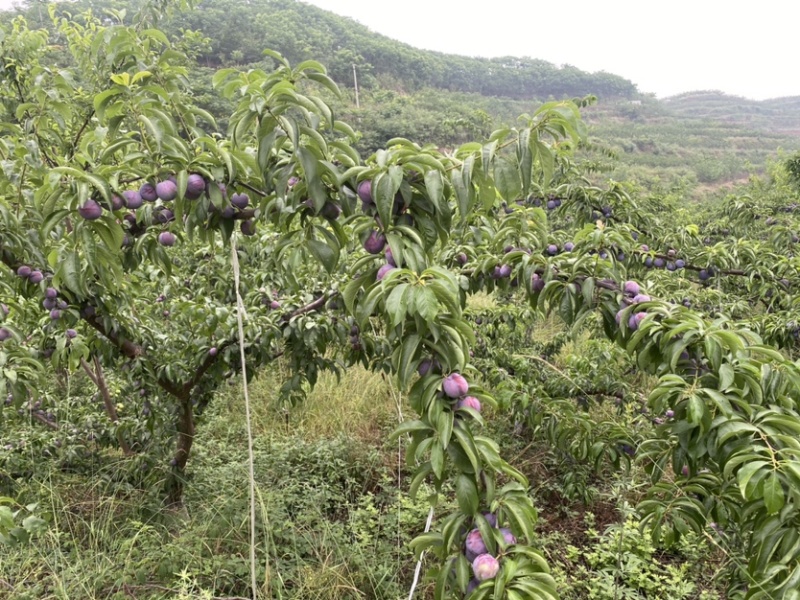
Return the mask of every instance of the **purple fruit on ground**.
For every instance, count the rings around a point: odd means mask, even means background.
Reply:
[[[240,228],[243,235],[248,236],[253,236],[256,231],[256,227],[255,222],[251,219],[249,219],[241,222]]]
[[[12,336],[11,331],[4,327],[0,329],[0,342],[4,341]]]
[[[33,271],[32,271],[28,279],[31,283],[36,284],[40,283],[44,278],[44,276],[41,271],[35,270]]]
[[[393,269],[397,268],[389,264],[384,264],[378,271],[376,277],[376,281],[380,281]]]
[[[71,329],[67,329],[65,333],[67,338],[70,339],[74,339],[77,335],[77,334],[76,330],[69,328]]]
[[[111,207],[113,211],[122,210],[125,206],[125,202],[123,198],[115,194],[111,197]]]
[[[32,271],[31,267],[24,265],[18,268],[16,273],[19,277],[26,278],[26,279],[30,276]]]
[[[473,571],[476,579],[483,581],[494,578],[499,571],[499,562],[495,557],[489,554],[481,554],[472,562]]]
[[[460,373],[452,373],[443,381],[443,389],[446,395],[451,398],[461,398],[467,394],[469,387],[467,380]]]
[[[568,252],[571,252],[574,248],[574,243],[572,242],[566,242],[564,245],[564,250]]]
[[[176,183],[169,180],[158,182],[155,189],[158,197],[163,201],[171,201],[176,198],[178,190]]]
[[[467,552],[471,553],[476,556],[487,553],[487,548],[483,540],[479,529],[475,528],[469,532],[466,538],[465,548]]]
[[[623,288],[624,293],[628,294],[632,296],[636,296],[640,292],[640,287],[638,283],[634,281],[626,281]]]
[[[328,220],[333,221],[337,220],[341,213],[341,208],[336,204],[330,201],[326,201],[319,213],[322,217]]]
[[[50,315],[49,315],[51,320],[58,320],[61,316],[61,311],[57,309],[54,309],[50,311]]]
[[[358,197],[361,199],[364,204],[374,204],[371,189],[371,180],[366,180],[359,183],[357,190]]]
[[[56,309],[57,304],[56,300],[51,298],[45,298],[42,304],[44,309],[49,311],[54,309],[55,307]]]
[[[480,401],[476,398],[472,396],[467,396],[457,402],[456,408],[470,408],[480,413],[481,411],[481,405]]]
[[[158,240],[159,244],[169,247],[174,245],[176,241],[176,236],[172,232],[167,231],[161,232],[158,236]]]
[[[230,202],[236,207],[243,210],[249,205],[250,199],[248,195],[243,193],[236,193],[231,196]]]
[[[203,193],[205,191],[206,183],[204,179],[201,175],[193,173],[187,177],[187,184],[185,196],[189,199],[198,199]]]
[[[139,194],[143,201],[152,202],[156,201],[158,197],[156,186],[149,182],[145,182],[139,189]]]
[[[209,355],[213,357],[217,355],[218,351],[219,350],[215,347],[211,347],[208,352]]]
[[[79,207],[78,211],[81,217],[87,220],[95,220],[101,217],[103,210],[99,203],[96,200],[89,198]]]
[[[364,243],[365,250],[371,254],[378,254],[384,251],[386,243],[386,239],[382,232],[372,230]]]
[[[517,543],[517,540],[509,528],[501,528],[500,531],[502,534],[506,545],[512,545]]]
[[[143,203],[143,200],[139,192],[135,190],[127,190],[123,192],[123,196],[125,203],[126,207],[130,209],[137,209],[141,207]]]
[[[635,304],[651,301],[651,297],[649,295],[643,294],[639,294],[635,295],[632,301]]]

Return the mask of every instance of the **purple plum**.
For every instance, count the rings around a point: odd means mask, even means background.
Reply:
[[[472,564],[474,574],[476,579],[483,581],[494,578],[499,571],[499,562],[495,557],[487,553],[476,556],[476,558]]]
[[[158,198],[157,190],[155,185],[149,182],[145,182],[139,189],[139,194],[144,201],[151,202],[155,202]]]
[[[458,373],[452,373],[443,381],[443,390],[447,396],[454,399],[463,397],[467,394],[469,387],[468,383],[462,375]]]
[[[472,396],[467,396],[457,402],[456,408],[470,408],[480,413],[481,411],[481,405],[480,401],[476,398]]]
[[[99,203],[96,200],[89,198],[79,207],[78,211],[81,217],[87,220],[95,220],[101,217],[103,210]]]

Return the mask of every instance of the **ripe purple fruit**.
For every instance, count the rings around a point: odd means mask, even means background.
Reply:
[[[466,538],[465,549],[476,557],[487,552],[487,548],[483,540],[479,529],[475,528],[469,532]]]
[[[665,416],[670,419],[674,417],[674,412],[672,409],[669,409],[665,412]]]
[[[37,284],[44,280],[44,276],[41,271],[35,270],[33,271],[32,271],[29,277],[29,281],[34,284]]]
[[[481,411],[481,405],[480,401],[476,398],[472,396],[467,396],[457,402],[456,408],[470,408],[480,413]]]
[[[496,558],[489,554],[485,553],[478,556],[472,563],[473,571],[476,579],[483,581],[494,578],[497,574],[499,570],[499,563]]]
[[[229,205],[230,206],[227,206],[222,210],[221,215],[223,219],[231,219],[234,217],[235,213],[235,209],[233,206]]]
[[[0,342],[2,342],[11,337],[12,337],[10,330],[4,327],[0,329]]]
[[[547,203],[547,209],[552,210],[553,210],[556,208],[556,204],[554,200],[549,200]]]
[[[497,527],[497,516],[493,513],[484,513],[483,515],[486,520],[491,527],[493,528]]]
[[[176,241],[176,236],[172,233],[168,231],[164,231],[166,232],[161,232],[158,236],[158,240],[159,244],[169,247],[174,245]]]
[[[111,207],[113,211],[117,211],[122,209],[125,207],[125,203],[124,199],[119,196],[114,194],[111,199]]]
[[[387,248],[385,252],[385,259],[388,264],[393,266],[396,267],[397,265],[394,259],[391,248]]]
[[[236,207],[243,210],[249,205],[250,199],[248,195],[243,193],[236,193],[231,196],[230,202]]]
[[[326,201],[319,213],[322,217],[331,221],[337,220],[341,213],[341,208],[336,204],[330,201]]]
[[[178,189],[176,183],[170,180],[166,180],[158,183],[155,188],[158,197],[163,201],[170,201],[176,198]]]
[[[571,252],[574,248],[574,243],[572,242],[566,242],[564,245],[564,250],[568,252]]]
[[[81,217],[87,220],[95,220],[101,217],[103,210],[99,203],[93,199],[89,198],[79,207],[78,211]]]
[[[461,398],[467,394],[469,387],[468,383],[462,375],[458,373],[452,373],[443,381],[443,389],[446,395],[451,398]]]
[[[628,321],[628,325],[629,329],[634,330],[638,329],[638,327],[641,322],[646,316],[647,313],[643,312],[638,312],[632,315],[631,315]]]
[[[384,251],[384,248],[386,244],[386,238],[380,231],[372,230],[364,243],[365,250],[371,254],[378,254]]]
[[[70,339],[74,339],[77,335],[77,334],[76,330],[69,328],[71,329],[67,329],[65,333],[67,338]]]
[[[665,260],[661,258],[655,258],[653,262],[653,265],[657,268],[663,268],[665,265]]]
[[[47,311],[52,310],[56,308],[57,304],[56,300],[52,298],[45,298],[42,304],[44,309],[49,310]]]
[[[389,264],[384,264],[378,271],[376,277],[376,281],[380,281],[392,270],[397,268]]]
[[[248,236],[253,236],[256,231],[256,227],[255,222],[251,219],[249,219],[241,222],[240,228],[243,235]]]
[[[201,175],[193,173],[187,177],[187,186],[185,195],[187,199],[196,199],[200,197],[205,190],[206,183],[204,179]]]
[[[649,295],[639,293],[639,294],[635,295],[632,301],[635,305],[636,304],[644,302],[647,302],[651,300],[651,298]]]
[[[24,266],[20,266],[17,270],[17,274],[19,277],[26,278],[26,279],[30,276],[32,271],[31,267],[30,267],[26,265],[22,265]]]
[[[558,248],[555,244],[551,244],[547,246],[547,252],[550,256],[554,256],[559,253],[558,252]]]
[[[213,357],[217,355],[218,351],[219,350],[215,347],[211,347],[208,352],[209,356]]]
[[[50,311],[50,315],[49,315],[51,320],[58,320],[61,316],[61,311],[57,309],[54,309]]]
[[[139,194],[144,201],[150,202],[154,202],[158,197],[156,186],[149,182],[142,184],[139,190]]]
[[[468,260],[468,258],[466,254],[462,252],[456,255],[456,262],[458,262],[462,266],[466,264]]]
[[[123,198],[125,202],[126,207],[130,209],[137,209],[141,207],[143,203],[142,197],[138,191],[134,190],[127,190],[123,192]]]
[[[681,269],[683,269],[685,266],[685,261],[682,259],[677,259],[675,262],[675,264],[676,268]]]
[[[174,212],[168,209],[164,209],[160,211],[154,216],[156,221],[161,224],[165,224],[173,220],[174,220]]]
[[[357,190],[358,197],[360,198],[365,205],[370,205],[374,204],[371,189],[371,180],[366,180],[359,183]]]
[[[274,300],[270,302],[270,308],[274,310],[276,310],[280,308],[281,306],[280,302],[276,300]]]
[[[626,281],[623,287],[624,293],[632,296],[636,296],[640,292],[640,287],[638,283],[634,281]]]
[[[509,528],[501,528],[500,531],[502,534],[506,545],[512,545],[517,543],[517,540]]]
[[[545,281],[541,278],[539,274],[535,273],[532,276],[532,287],[533,291],[537,293],[542,291],[545,286]]]

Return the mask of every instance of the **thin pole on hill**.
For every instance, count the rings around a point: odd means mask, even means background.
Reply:
[[[256,528],[255,523],[255,485],[253,439],[251,421],[251,411],[247,379],[244,339],[243,319],[245,314],[245,308],[243,300],[240,294],[240,272],[235,235],[231,237],[232,263],[234,275],[237,306],[237,314],[238,330],[245,408],[248,449],[250,510],[250,564],[252,595],[253,600],[257,600],[257,587],[255,545]]]
[[[352,64],[354,80],[355,96],[355,100],[357,109],[360,109],[359,95],[356,66],[355,63]]]

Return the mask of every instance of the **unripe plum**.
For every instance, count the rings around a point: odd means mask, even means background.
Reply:
[[[156,186],[150,182],[146,182],[141,186],[139,190],[139,194],[143,200],[149,202],[153,202],[157,200],[158,196]]]
[[[172,181],[166,180],[158,183],[155,188],[158,197],[163,201],[171,201],[176,198],[178,190],[177,185]]]
[[[446,395],[451,398],[459,398],[467,394],[469,387],[468,383],[462,375],[458,373],[452,373],[443,381],[443,389]]]
[[[472,563],[473,571],[476,579],[483,581],[494,578],[499,571],[499,562],[495,557],[487,553],[478,556]]]
[[[96,200],[89,198],[79,207],[78,211],[81,217],[87,220],[95,220],[101,217],[103,210],[99,203]]]
[[[386,238],[380,231],[372,230],[364,243],[365,250],[371,254],[378,254],[384,251],[384,248],[386,244]]]

